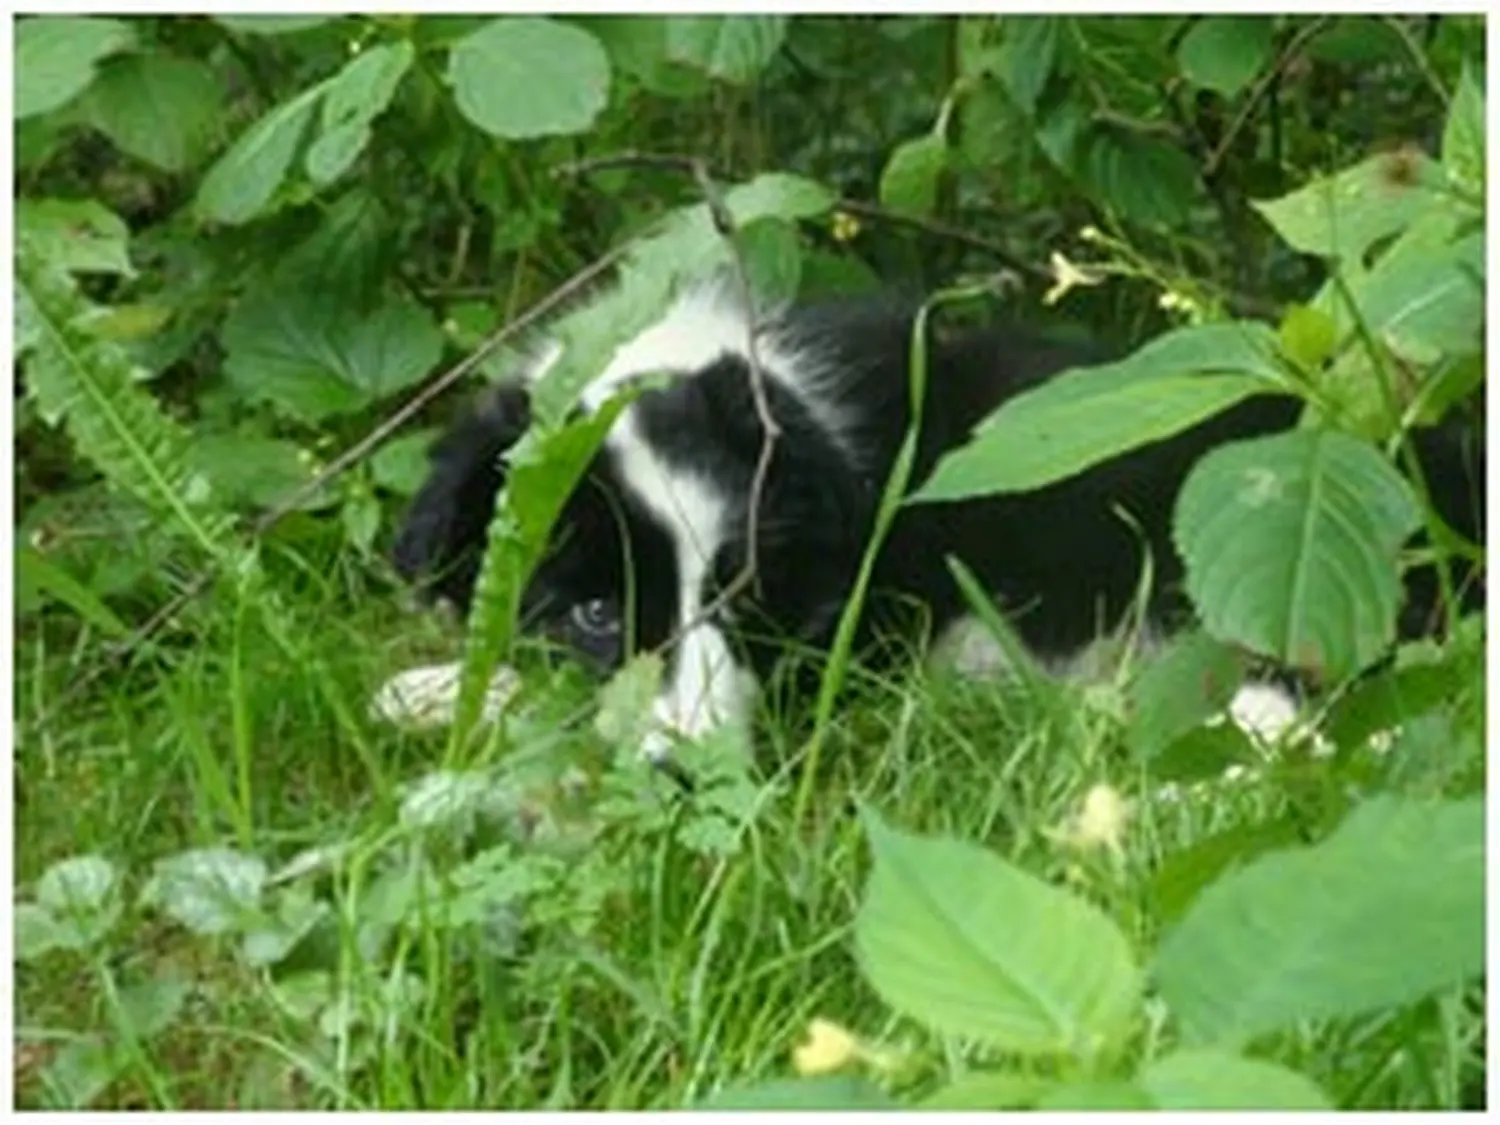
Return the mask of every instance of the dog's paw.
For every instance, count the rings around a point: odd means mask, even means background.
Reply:
[[[459,692],[461,665],[456,663],[412,668],[397,674],[385,682],[373,697],[370,707],[372,718],[411,730],[423,730],[447,726],[454,720]],[[482,721],[490,722],[496,719],[519,688],[519,677],[512,667],[501,666],[492,678],[484,699],[481,715]]]

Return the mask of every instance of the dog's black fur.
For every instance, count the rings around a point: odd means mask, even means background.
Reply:
[[[1255,396],[1182,433],[1101,463],[1074,478],[1029,493],[903,508],[878,558],[862,642],[889,628],[940,630],[966,611],[945,560],[956,555],[994,594],[1024,641],[1042,657],[1065,656],[1117,624],[1137,598],[1146,550],[1155,565],[1148,620],[1169,630],[1185,617],[1180,561],[1169,536],[1174,502],[1188,471],[1203,454],[1224,442],[1280,431],[1294,425],[1300,404],[1285,395]],[[915,304],[883,298],[796,308],[777,316],[761,345],[770,405],[781,431],[759,509],[757,587],[712,619],[763,682],[788,640],[826,647],[850,592],[886,480],[910,423],[908,361]],[[680,569],[683,530],[641,500],[642,481],[630,479],[624,444],[605,445],[565,509],[552,551],[534,576],[522,609],[533,628],[611,667],[636,649],[658,647],[684,624]],[[721,529],[697,599],[701,607],[745,565],[748,498],[764,436],[753,398],[745,345],[729,338],[714,359],[654,357],[677,378],[633,406],[633,449],[649,448],[671,481],[689,481],[721,509]],[[468,607],[507,452],[528,425],[527,390],[520,382],[498,385],[442,438],[394,550],[399,570],[463,609]],[[927,387],[913,485],[1003,402],[1064,369],[1101,361],[1096,351],[1058,345],[1013,329],[933,330],[929,343]],[[1424,472],[1444,519],[1471,539],[1482,539],[1484,465],[1482,440],[1467,449],[1459,426],[1449,425],[1419,435]],[[1421,632],[1433,616],[1437,586],[1430,571],[1410,578],[1403,633]],[[622,610],[633,585],[633,613]],[[1483,594],[1469,582],[1471,605]]]

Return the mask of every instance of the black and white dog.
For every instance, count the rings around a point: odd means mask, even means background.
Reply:
[[[871,534],[879,500],[911,420],[908,364],[917,303],[882,297],[794,307],[755,320],[754,348],[770,412],[781,432],[759,495],[754,584],[724,605],[717,596],[747,563],[750,498],[765,435],[752,386],[752,321],[730,285],[712,282],[684,293],[659,322],[620,348],[581,399],[590,411],[635,377],[667,375],[669,382],[640,396],[617,420],[554,530],[552,546],[525,593],[522,616],[528,627],[611,669],[635,651],[672,644],[647,755],[661,758],[675,735],[696,736],[719,723],[747,721],[761,685],[790,644],[818,649],[830,643]],[[941,633],[967,610],[945,560],[955,555],[986,585],[1027,645],[1044,661],[1068,657],[1120,622],[1136,602],[1147,550],[1155,566],[1146,624],[1168,631],[1187,615],[1169,524],[1178,490],[1197,459],[1219,443],[1284,429],[1294,424],[1300,404],[1282,395],[1253,397],[1186,432],[1102,463],[1074,478],[1026,494],[904,507],[879,553],[858,641],[867,656],[882,636]],[[400,532],[393,556],[400,572],[461,609],[469,606],[508,451],[529,425],[529,388],[550,366],[545,358],[514,381],[496,385],[435,446],[430,473]],[[1004,401],[1066,368],[1097,362],[1100,357],[1009,330],[936,328],[929,330],[927,388],[912,486]],[[1424,441],[1428,480],[1448,521],[1472,537],[1477,535],[1484,467],[1473,475],[1450,436]],[[1432,608],[1431,575],[1411,582],[1407,632]]]

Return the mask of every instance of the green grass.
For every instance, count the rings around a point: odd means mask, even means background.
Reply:
[[[784,1075],[811,1018],[823,1016],[912,1053],[917,1085],[961,1072],[969,1053],[893,1016],[858,973],[849,936],[869,861],[855,809],[868,803],[894,825],[981,842],[1038,875],[1070,884],[1102,903],[1144,949],[1155,939],[1150,878],[1163,856],[1211,832],[1282,808],[1286,798],[1271,781],[1221,787],[1176,804],[1147,800],[1153,784],[1121,750],[1101,692],[1048,695],[920,672],[889,680],[858,677],[824,744],[807,817],[792,821],[807,723],[769,716],[752,771],[730,746],[703,749],[704,789],[689,803],[626,755],[616,759],[586,722],[568,731],[560,723],[588,706],[588,687],[575,675],[537,673],[513,720],[470,747],[453,769],[490,771],[504,808],[486,820],[419,831],[403,824],[406,787],[443,765],[444,734],[406,734],[367,717],[368,696],[394,671],[453,653],[457,639],[429,619],[403,618],[388,593],[363,589],[354,566],[309,572],[269,619],[263,590],[222,587],[196,612],[200,640],[100,684],[43,726],[35,721],[97,652],[54,626],[18,637],[16,876],[22,898],[52,862],[98,852],[125,871],[126,911],[93,951],[53,951],[17,967],[17,1098],[27,1106],[443,1108],[662,1108],[688,1105],[731,1083]],[[344,859],[329,872],[287,883],[329,906],[327,921],[274,975],[244,962],[236,935],[198,936],[135,900],[157,861],[189,849],[227,845],[262,857],[273,870],[304,849],[342,842]],[[1356,1023],[1280,1037],[1270,1051],[1358,1105],[1452,1105],[1480,1023],[1452,997]],[[444,918],[429,889],[402,896],[402,871],[454,872],[481,849],[508,843],[480,884],[530,888],[518,915],[488,914],[490,925]],[[1137,802],[1120,857],[1072,851],[1053,835],[1097,783],[1108,782]],[[133,989],[163,977],[185,984],[183,1004],[151,1035],[132,1034]],[[342,997],[359,1022],[299,1007],[298,994]],[[400,922],[379,942],[370,929],[382,914]]]

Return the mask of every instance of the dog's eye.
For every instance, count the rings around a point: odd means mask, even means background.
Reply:
[[[574,605],[569,612],[572,624],[585,634],[594,635],[614,634],[620,630],[620,622],[617,610],[612,600],[605,598],[595,598]]]

